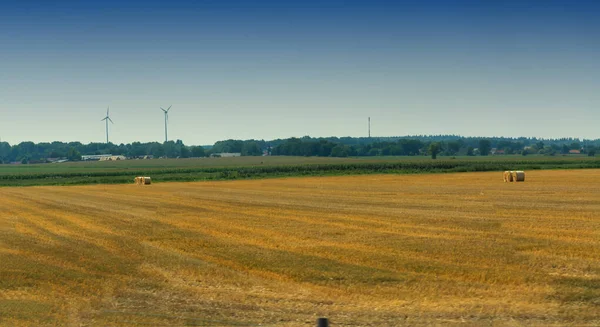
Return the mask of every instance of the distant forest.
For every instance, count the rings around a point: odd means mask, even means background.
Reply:
[[[300,138],[277,139],[269,141],[259,140],[232,140],[218,141],[211,147],[187,146],[180,140],[162,143],[154,142],[146,143],[134,142],[129,144],[95,143],[83,144],[79,142],[60,142],[44,143],[22,142],[13,146],[6,142],[0,142],[0,163],[25,163],[46,162],[53,159],[81,160],[81,155],[107,154],[122,155],[131,158],[148,156],[174,158],[217,156],[222,153],[239,153],[243,156],[277,155],[338,157],[357,156],[431,156],[435,158],[438,155],[450,156],[473,155],[528,155],[532,154],[551,155],[569,154],[574,152],[594,156],[600,148],[600,139],[592,140],[583,140],[572,138],[553,139],[490,137],[464,137],[453,135],[442,135],[426,136],[387,137],[325,137],[315,138],[307,136]]]

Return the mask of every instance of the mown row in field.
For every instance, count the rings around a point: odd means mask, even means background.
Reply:
[[[417,158],[404,159],[390,158],[375,160],[364,160],[353,158],[329,160],[298,158],[263,158],[260,162],[257,156],[252,162],[247,159],[224,160],[220,166],[219,160],[214,160],[208,166],[204,160],[196,160],[197,166],[190,160],[184,161],[185,165],[176,160],[164,161],[154,166],[134,166],[135,162],[104,167],[100,164],[72,165],[70,169],[64,169],[58,165],[48,165],[48,168],[37,166],[31,170],[23,168],[18,171],[7,169],[0,176],[0,186],[62,185],[131,183],[134,176],[141,175],[150,175],[155,182],[245,179],[292,176],[307,176],[386,173],[426,173],[515,170],[600,168],[600,159],[590,158],[550,158],[540,157],[524,159],[518,158],[495,158],[474,160],[470,159],[450,159],[436,160]]]
[[[332,326],[468,325],[511,326],[598,326],[600,320],[600,170],[529,171],[526,183],[503,183],[500,173],[461,173],[455,174],[346,176],[192,183],[164,183],[141,188],[134,185],[97,185],[62,187],[1,188],[0,197],[0,326],[314,326],[317,316],[330,317]]]

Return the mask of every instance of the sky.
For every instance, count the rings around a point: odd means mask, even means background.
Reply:
[[[187,145],[207,145],[225,139],[270,139],[309,136],[368,136],[367,118],[371,117],[371,136],[446,134],[469,136],[500,136],[600,138],[600,1],[200,1],[52,1],[4,0],[0,4],[0,139],[15,144],[24,141],[44,142],[59,141],[102,142],[106,140],[104,118],[110,106],[110,142],[117,143],[164,141],[164,116],[159,107],[173,106],[169,114],[169,140],[181,139]]]

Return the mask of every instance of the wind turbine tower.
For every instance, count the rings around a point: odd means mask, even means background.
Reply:
[[[368,117],[368,136],[370,139],[371,135],[371,128],[370,117]]]
[[[107,145],[109,142],[109,138],[108,121],[110,121],[113,125],[114,123],[110,117],[109,116],[109,107],[107,107],[107,110],[106,117],[101,120],[106,122],[106,141]]]
[[[168,140],[167,127],[168,117],[168,113],[172,106],[170,106],[166,109],[165,109],[161,107],[159,108],[164,112],[165,118],[165,142],[169,141]]]

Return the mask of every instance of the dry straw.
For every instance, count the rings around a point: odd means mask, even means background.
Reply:
[[[525,180],[525,175],[524,171],[517,171],[513,173],[513,180],[516,182],[524,182]]]
[[[151,183],[151,178],[149,177],[143,177],[139,176],[134,178],[134,183],[137,185],[150,185]]]
[[[504,171],[503,176],[504,183],[505,182],[524,182],[525,180],[525,172],[523,171]]]

